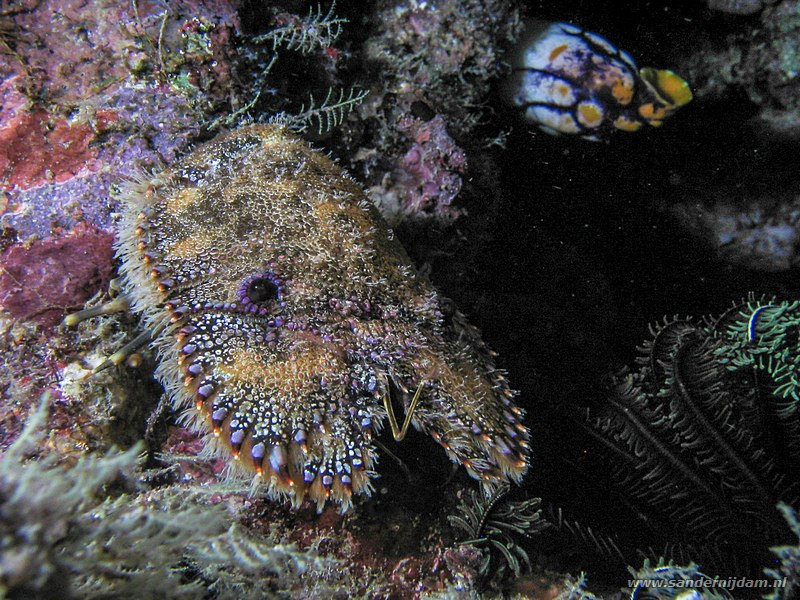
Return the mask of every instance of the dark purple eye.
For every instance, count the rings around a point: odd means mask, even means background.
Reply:
[[[246,291],[247,298],[254,304],[262,306],[279,298],[279,289],[277,285],[268,279],[264,278],[261,278],[251,281]]]
[[[252,275],[244,279],[239,287],[238,294],[244,308],[248,309],[253,312],[262,312],[276,304],[281,304],[282,292],[282,284],[274,274],[266,272]]]

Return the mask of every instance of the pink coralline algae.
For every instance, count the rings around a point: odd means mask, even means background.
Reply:
[[[49,329],[60,322],[66,311],[80,307],[92,296],[107,285],[111,274],[113,253],[112,243],[113,235],[87,225],[78,225],[72,234],[59,238],[51,238],[34,242],[30,245],[16,244],[6,249],[0,258],[0,305],[16,319],[36,322]]]
[[[54,232],[69,231],[83,220],[105,230],[111,227],[117,200],[112,183],[171,162],[198,134],[207,114],[227,105],[234,94],[230,84],[230,35],[239,28],[235,2],[195,0],[120,3],[107,0],[65,0],[33,3],[8,12],[5,26],[14,43],[0,57],[0,187],[6,196],[0,212],[6,237],[23,241],[33,236],[45,238]]]
[[[4,225],[13,228],[22,241],[33,235],[44,238],[56,231],[68,231],[81,221],[89,222],[103,229],[109,229],[112,224],[111,215],[116,208],[115,196],[111,193],[113,182],[126,177],[135,177],[141,170],[156,167],[173,160],[178,152],[197,134],[199,127],[185,98],[153,85],[138,88],[124,87],[108,93],[102,109],[86,111],[84,124],[69,126],[62,121],[57,121],[65,132],[49,131],[46,126],[31,129],[27,138],[16,137],[12,145],[30,145],[31,150],[9,148],[9,172],[13,177],[7,189],[7,206],[0,209]],[[147,102],[141,102],[142,93],[150,94]],[[0,150],[0,168],[4,165]],[[56,143],[65,140],[67,145]]]
[[[96,153],[89,145],[95,135],[87,123],[70,124],[63,118],[51,119],[44,109],[33,112],[24,113],[17,119],[0,129],[0,180],[5,188],[16,186],[22,189],[34,187],[50,181],[58,183],[65,181],[84,171],[97,170]]]
[[[402,200],[402,209],[405,214],[416,216],[431,216],[441,221],[450,222],[462,215],[463,211],[452,205],[462,186],[461,174],[465,171],[467,162],[465,152],[457,146],[446,130],[444,116],[437,115],[428,122],[409,116],[400,120],[397,128],[413,140],[413,144],[402,159],[400,165],[402,169],[400,180],[405,190]]]
[[[15,42],[16,60],[9,60],[11,68],[26,72],[26,88],[55,103],[83,102],[126,80],[132,72],[138,73],[155,69],[180,70],[184,63],[176,64],[172,58],[182,53],[194,62],[196,58],[194,49],[186,46],[185,39],[199,29],[212,29],[214,25],[231,24],[238,26],[235,2],[200,0],[121,2],[113,0],[53,0],[33,3],[27,10],[16,11],[10,20]],[[215,60],[222,59],[214,47],[207,52]]]

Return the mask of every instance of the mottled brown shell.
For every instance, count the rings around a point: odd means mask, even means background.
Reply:
[[[370,493],[376,458],[371,440],[387,419],[384,400],[391,392],[407,409],[416,390],[421,390],[412,425],[434,437],[471,475],[488,483],[520,479],[527,469],[528,434],[504,377],[494,368],[489,351],[459,313],[445,315],[442,298],[418,272],[362,190],[329,159],[277,125],[246,127],[215,138],[152,180],[130,186],[118,244],[125,290],[153,333],[160,360],[157,375],[179,408],[187,408],[191,426],[207,434],[211,449],[230,456],[262,480],[270,496],[288,496],[296,506],[308,497],[321,508],[329,497],[348,509],[353,493]]]

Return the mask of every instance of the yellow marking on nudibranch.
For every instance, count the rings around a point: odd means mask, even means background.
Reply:
[[[360,245],[353,243],[357,241],[367,243],[371,237],[368,218],[362,211],[353,206],[343,205],[334,199],[328,201],[320,202],[313,206],[311,212],[320,235],[337,247],[338,251],[345,255],[357,255],[361,252]]]
[[[594,104],[585,102],[578,105],[577,112],[578,121],[586,127],[591,128],[598,127],[602,122],[604,114],[598,106]]]
[[[351,205],[345,205],[335,200],[330,200],[315,204],[311,209],[312,214],[320,220],[326,222],[331,221],[335,221],[337,225],[342,225],[347,220],[355,227],[363,231],[368,222],[368,220],[362,211]]]
[[[272,148],[276,147],[276,155],[285,148],[285,138],[279,128],[274,129],[270,130],[265,129],[260,132],[259,139],[262,148]]]
[[[655,121],[661,121],[668,116],[668,110],[664,107],[657,107],[652,103],[647,103],[640,106],[639,111],[640,116],[645,119],[653,126]]]
[[[218,365],[218,369],[223,373],[235,378],[242,383],[254,383],[265,377],[269,376],[269,371],[264,363],[263,358],[253,351],[246,349],[239,349],[232,353],[233,360],[229,363],[222,363]]]
[[[615,119],[613,123],[614,127],[620,130],[628,132],[632,132],[636,131],[642,127],[642,123],[640,121],[632,120],[625,116],[620,116]]]
[[[633,89],[628,85],[625,82],[619,81],[612,86],[611,93],[620,105],[627,106],[633,100]]]
[[[575,133],[580,130],[572,115],[568,114],[563,114],[560,118],[557,127],[558,131],[570,133]]]
[[[562,97],[568,97],[572,95],[572,88],[565,83],[559,81],[554,87],[557,94]]]
[[[678,75],[670,70],[645,67],[640,70],[641,77],[661,100],[667,105],[671,107],[676,108],[686,105],[694,98],[688,83]]]
[[[549,55],[549,60],[554,61],[561,54],[568,49],[568,44],[561,44],[552,50]]]

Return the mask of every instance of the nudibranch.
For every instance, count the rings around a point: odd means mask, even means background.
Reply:
[[[160,174],[128,185],[117,247],[124,295],[111,308],[89,309],[67,319],[69,323],[128,305],[143,317],[144,326],[159,357],[156,375],[190,426],[204,435],[212,454],[229,456],[234,469],[256,477],[271,498],[287,497],[296,507],[308,498],[321,509],[329,499],[347,511],[355,494],[370,494],[376,465],[375,437],[388,419],[396,441],[403,438],[409,425],[435,438],[451,459],[489,487],[507,480],[519,481],[528,469],[529,433],[505,376],[494,367],[493,355],[476,330],[418,271],[364,192],[327,157],[278,125],[248,126],[212,139]],[[406,414],[400,427],[395,411]]]
[[[613,131],[637,131],[645,125],[658,128],[674,112],[691,101],[692,95],[688,83],[672,71],[647,67],[639,69],[628,53],[615,47],[602,36],[565,23],[536,23],[524,34],[512,63],[513,71],[506,87],[506,96],[513,106],[523,109],[525,118],[547,133],[576,135],[592,141],[604,140]]]

